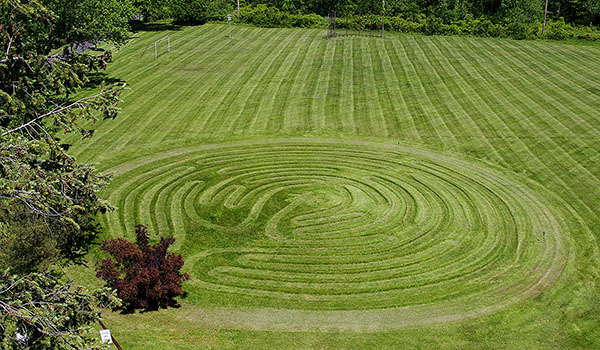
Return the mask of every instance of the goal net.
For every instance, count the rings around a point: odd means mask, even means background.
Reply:
[[[155,60],[158,60],[158,44],[166,39],[167,43],[167,52],[170,52],[170,36],[168,35],[165,36],[155,41],[155,46],[154,44],[155,52]]]

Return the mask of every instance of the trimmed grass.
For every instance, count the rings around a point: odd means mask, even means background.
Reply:
[[[172,51],[153,61],[153,42],[165,32],[142,32],[116,54],[107,75],[127,81],[132,89],[124,94],[123,112],[116,120],[101,122],[94,138],[74,145],[75,154],[117,174],[106,195],[119,209],[104,218],[108,236],[132,235],[134,223],[147,223],[154,234],[175,235],[192,279],[185,287],[188,293],[181,309],[131,315],[107,315],[116,338],[129,348],[243,348],[587,348],[598,347],[599,313],[598,262],[600,159],[600,48],[593,46],[456,37],[392,36],[384,39],[346,38],[326,41],[321,30],[235,28],[233,41],[226,38],[226,26],[214,24],[171,32]],[[74,269],[72,274],[94,286],[89,270]]]
[[[178,237],[175,249],[186,255],[187,270],[194,277],[188,284],[189,301],[203,306],[236,305],[315,310],[358,310],[354,312],[298,312],[299,323],[290,320],[291,310],[252,313],[267,319],[262,327],[278,324],[284,329],[331,328],[385,329],[460,319],[493,312],[538,294],[555,281],[566,265],[566,245],[559,210],[541,201],[538,194],[523,187],[506,175],[455,158],[395,145],[300,138],[239,142],[199,147],[147,157],[138,161],[134,169],[130,163],[115,169],[119,175],[113,184],[109,200],[120,208],[109,216],[107,226],[115,237],[121,235],[137,222],[147,222],[154,232]],[[231,321],[217,313],[204,316],[206,323],[229,325]],[[239,316],[232,316],[240,323],[253,327]]]

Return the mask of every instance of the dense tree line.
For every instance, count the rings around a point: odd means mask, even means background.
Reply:
[[[316,14],[324,17],[335,10],[338,14],[353,13],[380,13],[385,12],[386,16],[395,16],[412,21],[425,17],[439,18],[445,23],[460,20],[488,20],[494,23],[531,23],[542,20],[546,0],[385,0],[385,6],[383,0],[240,0],[240,7],[252,9],[259,5],[276,9],[291,16]],[[224,14],[235,12],[236,0],[136,0],[133,4],[144,20],[149,21],[165,18],[172,18],[182,23],[202,23],[212,19],[222,19]],[[548,0],[548,19],[557,21],[563,19],[565,23],[580,26],[600,25],[600,0]],[[300,19],[304,22],[308,21],[314,23],[313,19]]]
[[[407,18],[413,18],[419,15],[434,16],[447,20],[485,17],[497,22],[505,20],[524,22],[539,20],[542,16],[545,4],[545,0],[385,0],[385,14],[392,16],[401,15]],[[341,13],[348,11],[357,11],[370,12],[381,11],[384,1],[358,0],[245,0],[245,4],[264,4],[278,8],[284,11],[325,15],[331,11],[335,10]],[[570,23],[581,24],[600,23],[600,0],[549,0],[549,14],[554,18],[564,17],[566,21]]]
[[[385,16],[396,17],[417,23],[424,18],[435,18],[447,24],[457,21],[485,20],[497,24],[527,24],[542,21],[546,0],[385,0],[385,5],[383,0],[240,0],[240,6],[248,10],[259,8],[259,13],[268,12],[280,11],[279,17],[286,17],[279,22],[291,23],[298,22],[304,27],[315,26],[317,21],[313,18],[294,17],[315,15],[326,16],[335,10],[338,14],[352,13],[359,14],[380,13],[385,12]],[[163,18],[172,18],[181,23],[202,23],[212,19],[222,19],[226,13],[234,13],[238,2],[234,0],[138,0],[133,3],[145,22]],[[579,26],[600,25],[600,0],[548,0],[548,19]],[[256,24],[256,20],[252,20],[248,23]]]

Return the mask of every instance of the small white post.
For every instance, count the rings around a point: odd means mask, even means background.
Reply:
[[[168,46],[168,51],[170,54],[170,38],[167,34]]]
[[[385,0],[382,0],[382,5],[383,9],[382,14],[382,38],[384,37],[385,19]]]
[[[231,24],[232,16],[233,15],[229,14],[226,16],[228,17],[229,29],[229,39],[231,39]]]
[[[157,44],[155,41],[155,62],[157,59]]]

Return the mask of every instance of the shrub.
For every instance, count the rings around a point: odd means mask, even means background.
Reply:
[[[326,22],[326,20],[322,17],[316,14],[308,14],[306,15],[296,15],[295,18],[295,22],[294,26],[296,27],[309,28],[318,28],[323,26]]]
[[[574,34],[574,38],[582,40],[595,41],[600,41],[600,33],[596,32],[597,33],[590,32],[576,31]]]
[[[291,27],[314,28],[324,27],[327,21],[322,17],[315,14],[297,15],[281,11],[277,8],[268,6],[264,4],[259,4],[255,6],[249,6],[242,9],[240,19],[241,22],[251,24],[260,27],[274,28],[275,27]]]
[[[454,24],[447,25],[446,28],[446,33],[444,34],[451,35],[458,35],[462,34],[464,27],[461,26],[457,24],[453,23]]]
[[[446,30],[445,26],[441,18],[433,16],[429,16],[426,20],[423,27],[423,33],[427,35],[438,35],[445,34]]]
[[[396,17],[386,18],[386,27],[388,30],[397,31],[405,33],[418,33],[422,32],[423,23],[418,22],[414,22],[406,19],[399,16],[394,16]]]
[[[209,4],[208,0],[174,0],[172,4],[172,15],[176,23],[185,24],[204,24],[208,20],[209,14]]]
[[[501,36],[502,30],[500,26],[493,23],[488,19],[480,18],[482,19],[475,19],[471,21],[465,22],[464,27],[467,29],[464,31],[472,35],[484,37],[496,37]]]
[[[141,308],[148,310],[155,310],[160,307],[164,308],[178,304],[172,299],[177,296],[184,295],[181,286],[182,282],[189,279],[189,274],[179,272],[184,263],[183,256],[168,252],[168,248],[174,243],[175,238],[161,238],[160,242],[153,245],[149,243],[149,237],[145,225],[136,225],[136,240],[135,244],[122,238],[117,238],[104,241],[101,250],[110,254],[111,258],[104,259],[96,266],[97,276],[105,281],[107,286],[117,290],[117,295],[123,302],[124,308],[130,310]]]
[[[222,21],[226,19],[228,14],[232,14],[235,13],[234,2],[223,0],[211,0],[208,5],[208,14],[207,21]]]
[[[518,40],[533,39],[537,37],[536,29],[542,27],[535,24],[531,24],[515,22],[509,22],[506,26],[506,34],[510,37]]]
[[[573,27],[570,25],[565,23],[564,18],[561,17],[558,21],[547,21],[546,31],[544,35],[544,38],[555,40],[563,40],[567,39],[572,38],[574,34]]]

